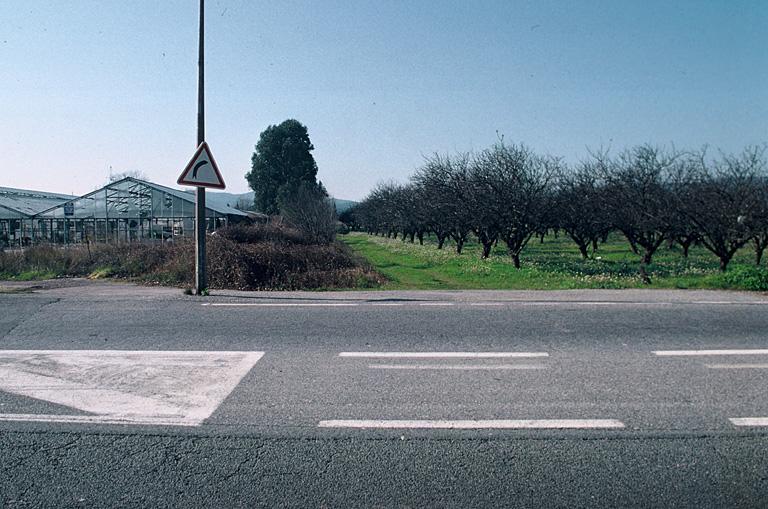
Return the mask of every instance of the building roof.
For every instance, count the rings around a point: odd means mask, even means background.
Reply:
[[[128,180],[145,184],[189,202],[195,203],[195,195],[185,191],[171,188],[158,184],[130,177],[127,177],[121,181]],[[245,212],[230,206],[217,200],[206,200],[206,208],[214,211],[218,214],[229,215],[248,216]],[[206,198],[208,198],[210,194],[206,194]]]
[[[0,187],[0,207],[15,211],[27,216],[32,216],[44,210],[60,205],[69,200],[76,198],[76,196],[38,191]]]
[[[43,213],[47,213],[63,205],[67,201],[88,198],[92,196],[105,191],[105,189],[127,182],[132,182],[148,186],[157,190],[185,201],[192,204],[195,204],[195,195],[180,190],[167,187],[162,185],[132,177],[127,177],[110,183],[103,187],[79,197],[70,197],[37,212]],[[206,202],[206,209],[221,215],[230,215],[248,217],[246,213],[228,205],[224,206],[214,202],[210,203]]]
[[[96,190],[81,196],[11,188],[0,187],[0,208],[9,210],[22,216],[31,217],[54,210],[68,202],[90,197],[110,187],[127,181],[131,181],[151,187],[192,204],[195,204],[195,195],[185,191],[171,188],[158,184],[130,177],[116,181]],[[247,213],[215,199],[206,202],[207,209],[221,215],[249,217]]]

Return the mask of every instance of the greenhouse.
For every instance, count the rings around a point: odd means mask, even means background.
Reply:
[[[0,194],[0,245],[21,246],[42,242],[58,243],[109,242],[119,243],[146,240],[168,240],[176,237],[193,236],[195,229],[195,194],[128,177],[80,197],[42,193],[32,196],[31,192],[16,190],[17,194],[12,193]],[[212,231],[225,225],[248,219],[247,214],[233,207],[216,203],[206,203],[207,230]],[[13,199],[17,207],[10,206]]]
[[[0,247],[12,245],[28,245],[32,236],[33,222],[32,218],[39,212],[62,204],[69,200],[76,198],[76,196],[28,190],[0,187]]]

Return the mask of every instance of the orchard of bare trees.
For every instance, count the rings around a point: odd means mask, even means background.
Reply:
[[[768,179],[765,147],[747,147],[740,154],[711,153],[707,150],[685,151],[643,145],[615,154],[596,152],[577,165],[570,167],[557,158],[536,153],[526,146],[500,142],[481,152],[429,156],[405,184],[390,183],[378,185],[363,201],[343,215],[342,219],[352,228],[372,234],[423,242],[425,235],[433,235],[440,250],[450,242],[459,254],[470,237],[482,245],[481,256],[487,259],[495,245],[504,245],[516,268],[520,268],[523,249],[532,238],[556,232],[571,237],[585,260],[593,255],[612,232],[620,233],[638,257],[641,277],[648,283],[646,269],[661,245],[678,244],[686,258],[692,245],[701,245],[719,259],[720,269],[725,272],[735,252],[749,244],[754,248],[755,263],[759,265],[768,240]]]

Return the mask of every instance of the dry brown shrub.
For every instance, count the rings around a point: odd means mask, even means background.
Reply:
[[[357,287],[360,283],[367,287],[371,287],[381,283],[382,279],[341,244],[321,245],[294,244],[282,242],[263,242],[243,244],[222,237],[214,236],[208,244],[209,280],[211,288],[226,288],[248,290],[339,288]]]
[[[307,243],[300,232],[281,225],[262,225],[236,226],[220,230],[207,238],[208,281],[211,288],[247,290],[291,290],[298,289],[376,287],[384,281],[364,260],[356,256],[343,244],[316,245]],[[194,283],[194,240],[181,238],[175,242],[83,245],[69,246],[37,245],[20,252],[0,253],[0,273],[13,277],[29,270],[48,271],[63,277],[84,277],[100,270],[112,276],[135,279],[154,284],[189,286]]]

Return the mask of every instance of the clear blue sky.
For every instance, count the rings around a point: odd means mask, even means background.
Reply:
[[[244,177],[261,130],[292,117],[308,125],[320,178],[335,197],[361,199],[379,180],[404,180],[428,153],[485,148],[496,140],[497,131],[511,141],[520,141],[574,163],[586,154],[586,146],[619,148],[647,142],[697,148],[705,143],[729,151],[768,140],[768,1],[753,1],[455,1],[318,1],[206,0],[207,138],[231,192],[248,190]],[[5,0],[0,3],[0,146],[3,156],[0,185],[83,194],[102,184],[112,171],[141,170],[153,181],[172,185],[195,148],[197,36],[197,0]]]

